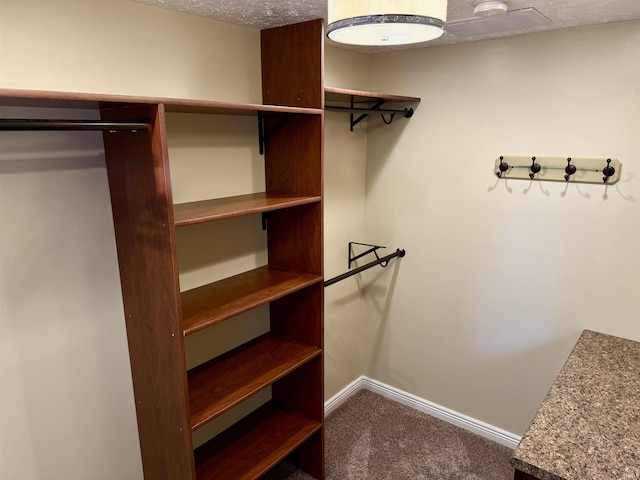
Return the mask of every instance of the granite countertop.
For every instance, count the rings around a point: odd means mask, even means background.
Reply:
[[[511,462],[515,468],[543,480],[640,480],[640,342],[584,330],[553,385],[514,452]]]

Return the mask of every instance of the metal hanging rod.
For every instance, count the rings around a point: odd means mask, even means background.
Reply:
[[[337,111],[342,112],[350,113],[371,114],[379,114],[383,115],[392,114],[402,114],[405,118],[410,118],[414,113],[412,108],[398,109],[383,109],[367,108],[347,107],[329,106],[325,106],[325,110]]]
[[[326,287],[373,267],[387,262],[391,259],[397,257],[405,257],[405,250],[401,249],[397,249],[396,252],[380,258],[362,266],[358,267],[353,270],[328,280],[324,282],[324,287]]]
[[[76,120],[33,119],[0,119],[0,130],[5,131],[28,131],[61,130],[67,131],[82,130],[115,131],[124,130],[132,131],[143,130],[148,130],[150,126],[149,122],[125,121]]]

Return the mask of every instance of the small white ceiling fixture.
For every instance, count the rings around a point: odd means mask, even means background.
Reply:
[[[365,46],[386,46],[412,44],[425,42],[439,38],[443,35],[447,12],[447,0],[328,0],[328,20],[327,35],[331,40],[345,44]]]
[[[480,15],[496,15],[502,14],[507,12],[507,5],[506,1],[502,0],[474,0],[473,3],[474,9],[474,13]]]

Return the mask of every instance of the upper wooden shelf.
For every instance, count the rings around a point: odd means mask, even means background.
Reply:
[[[216,114],[257,116],[259,114],[322,114],[322,109],[243,103],[235,103],[171,98],[81,93],[32,90],[8,89],[0,88],[0,106],[13,106],[51,108],[108,109],[137,104],[155,105],[164,105],[166,112],[191,113]]]
[[[417,103],[421,102],[421,98],[417,97],[402,96],[387,94],[363,91],[329,87],[325,87],[325,101],[329,102],[344,103],[350,103],[352,98],[355,103],[374,103],[379,101],[390,102]]]
[[[298,197],[278,195],[269,195],[265,193],[256,193],[246,195],[178,204],[174,205],[174,223],[176,227],[186,226],[206,222],[270,211],[312,203],[319,202],[322,197]]]
[[[240,314],[321,281],[323,277],[307,273],[297,272],[271,266],[265,266],[190,290],[182,292],[182,318],[181,325],[184,335],[188,335]]]

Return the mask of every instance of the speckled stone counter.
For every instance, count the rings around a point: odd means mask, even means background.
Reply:
[[[542,480],[640,480],[640,342],[620,338],[586,330],[582,334],[515,451],[511,463],[516,469]]]

